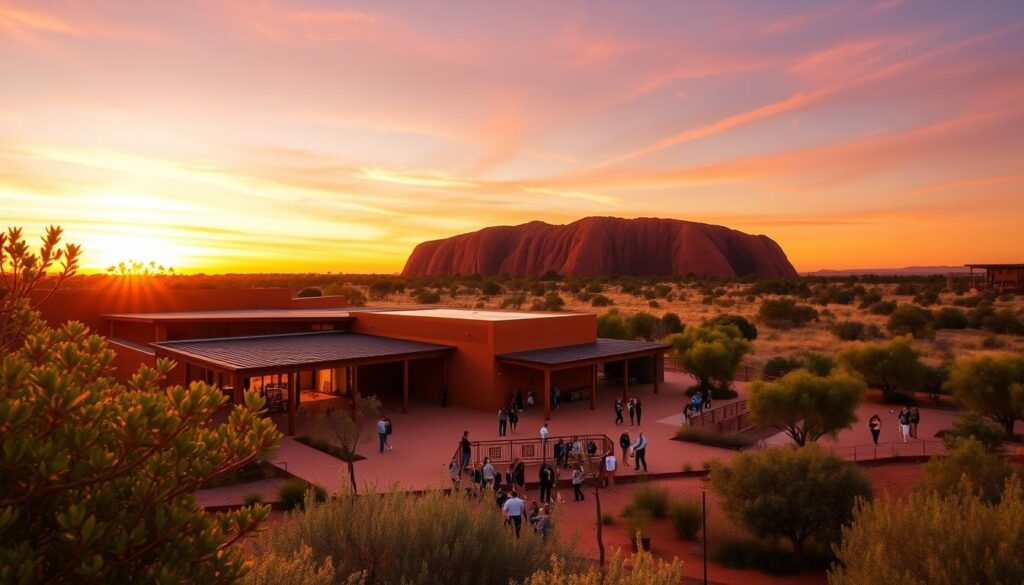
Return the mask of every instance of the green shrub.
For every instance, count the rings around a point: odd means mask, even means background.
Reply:
[[[437,292],[424,290],[424,291],[418,293],[415,298],[416,302],[420,304],[435,304],[441,302],[441,297]]]
[[[804,326],[810,321],[818,319],[818,312],[811,306],[797,303],[791,299],[770,299],[762,302],[758,312],[758,320],[771,327],[784,329]]]
[[[300,298],[320,297],[323,293],[319,288],[307,287],[299,291],[296,296]]]
[[[879,301],[872,304],[868,307],[868,311],[872,314],[881,315],[890,315],[897,309],[897,303],[894,301]]]
[[[1024,322],[1012,309],[1004,308],[995,311],[990,315],[983,318],[981,322],[981,328],[992,333],[1021,335],[1024,334]]]
[[[719,325],[733,325],[737,327],[744,338],[750,341],[756,340],[758,335],[758,331],[755,325],[745,318],[740,315],[723,313],[708,321],[707,324],[712,326]]]
[[[944,307],[935,313],[934,327],[938,329],[965,329],[968,325],[968,319],[966,314],[963,310],[953,307]]]
[[[282,507],[286,510],[291,510],[302,507],[308,484],[302,480],[295,478],[287,480],[280,485],[278,489],[278,497]]]
[[[921,488],[932,490],[938,493],[953,493],[961,483],[968,483],[973,491],[986,502],[994,503],[999,501],[1005,483],[1012,473],[1011,467],[1002,455],[989,450],[973,437],[956,439],[952,450],[947,451],[946,456],[933,458],[924,465],[925,480]]]
[[[915,305],[904,304],[898,306],[896,310],[890,315],[886,326],[890,333],[897,336],[909,334],[918,339],[930,338],[934,336],[934,329],[933,325],[934,317],[931,311]]]
[[[614,524],[614,514],[607,512],[603,512],[601,516],[601,521],[602,525],[610,525]]]
[[[666,334],[673,334],[683,332],[684,326],[678,314],[671,312],[666,312],[661,318],[664,330]]]
[[[975,412],[968,411],[961,415],[950,430],[946,431],[942,434],[943,441],[947,449],[951,450],[955,448],[958,442],[967,438],[972,438],[976,440],[988,451],[998,453],[1002,451],[1006,437],[1004,430],[994,423]]]
[[[590,300],[591,306],[598,307],[603,307],[613,305],[614,301],[610,298],[602,294],[595,294]]]
[[[848,341],[854,341],[872,339],[883,336],[877,325],[872,324],[866,324],[862,322],[853,320],[835,322],[830,328],[831,333],[841,340]]]
[[[775,356],[766,361],[762,371],[764,377],[772,379],[780,377],[803,366],[802,360],[796,357]]]
[[[669,492],[666,488],[656,486],[648,484],[638,488],[634,494],[632,505],[635,509],[647,510],[654,518],[663,518],[667,516],[670,497]]]
[[[669,516],[674,527],[679,537],[685,540],[694,540],[701,529],[702,519],[701,504],[693,499],[688,499],[673,501],[670,505],[669,512]]]
[[[741,433],[722,433],[685,424],[673,435],[676,440],[729,449],[739,450],[747,448],[755,443],[756,439],[752,436]]]
[[[252,492],[245,495],[243,499],[243,505],[247,506],[251,506],[263,503],[263,496],[258,492]]]

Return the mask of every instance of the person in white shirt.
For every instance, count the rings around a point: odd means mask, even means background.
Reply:
[[[574,468],[572,474],[571,481],[574,492],[574,501],[582,501],[585,499],[582,491],[582,487],[585,477],[584,469],[580,466]]]
[[[634,454],[634,466],[638,471],[642,465],[645,472],[647,472],[646,453],[646,449],[648,442],[643,432],[640,432],[636,441],[632,446]]]
[[[482,469],[482,484],[485,488],[493,485],[495,474],[495,468],[490,462],[489,458],[485,457]]]
[[[546,454],[546,445],[548,438],[549,434],[548,423],[545,422],[540,429],[540,435],[542,446],[542,454]]]
[[[605,453],[604,462],[604,476],[605,478],[604,487],[615,486],[615,475],[617,467],[617,461],[613,451],[609,451]]]
[[[379,452],[384,453],[387,442],[387,423],[383,415],[377,422],[377,428],[379,439]]]
[[[525,502],[519,496],[518,491],[513,491],[510,498],[503,504],[502,508],[506,517],[513,523],[516,538],[520,538],[520,534],[522,525],[522,517],[525,511]]]

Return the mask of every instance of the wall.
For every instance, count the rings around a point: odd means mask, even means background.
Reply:
[[[555,316],[548,318],[535,318],[493,322],[495,354],[500,354],[521,351],[596,342],[596,314],[573,314]]]
[[[124,382],[131,378],[142,364],[151,367],[155,367],[156,359],[154,355],[140,351],[134,348],[116,343],[110,343],[110,347],[115,353],[115,358],[113,364],[115,368],[115,377],[120,381]],[[170,383],[181,384],[182,372],[172,372]],[[176,370],[182,370],[179,366]]]

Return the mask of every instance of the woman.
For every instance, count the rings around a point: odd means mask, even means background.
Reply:
[[[631,426],[635,424],[635,403],[633,399],[630,399],[627,404],[627,408]]]
[[[628,460],[628,450],[632,443],[628,431],[624,431],[620,436],[619,441],[620,446],[622,450],[622,462],[624,466],[629,467]]]
[[[582,501],[585,499],[582,490],[582,486],[585,476],[582,466],[573,468],[571,480],[574,492],[574,501]]]
[[[881,418],[877,414],[872,416],[869,420],[869,429],[872,437],[873,443],[877,446],[879,438],[882,422]]]
[[[509,412],[508,417],[509,427],[514,434],[516,431],[519,420],[518,410],[514,409]]]
[[[917,439],[918,437],[918,425],[920,421],[920,412],[918,407],[914,407],[911,411],[910,418],[911,427],[910,428],[910,433],[911,437]]]
[[[525,493],[525,463],[520,458],[516,458],[513,463],[512,468],[512,482],[521,495]]]

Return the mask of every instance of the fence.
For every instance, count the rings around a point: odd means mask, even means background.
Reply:
[[[595,443],[597,456],[609,451],[614,453],[615,443],[607,435],[599,434],[550,437],[544,442],[540,438],[479,441],[471,442],[471,462],[482,462],[486,456],[494,464],[510,463],[517,458],[528,464],[554,460],[554,446],[560,439],[570,448],[572,443],[577,440],[581,442],[585,454],[591,442]],[[453,457],[461,462],[461,446],[455,450]]]
[[[740,400],[693,416],[689,420],[689,424],[695,427],[712,430],[721,433],[731,433],[742,432],[751,428],[749,413],[746,400]]]
[[[740,367],[734,377],[734,381],[747,382],[757,379],[771,380],[776,379],[776,376],[765,375],[759,369],[749,365],[745,365]],[[664,358],[664,371],[676,373],[688,373],[682,366],[677,359],[667,353]]]
[[[904,457],[931,457],[945,454],[945,447],[942,441],[930,440],[915,440],[905,443],[901,441],[884,442],[877,445],[871,444],[865,444],[848,446],[822,445],[843,459],[855,462]],[[789,445],[789,443],[778,445],[769,445],[763,442],[758,442],[757,449],[760,450]]]

